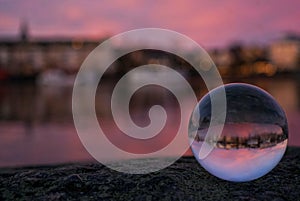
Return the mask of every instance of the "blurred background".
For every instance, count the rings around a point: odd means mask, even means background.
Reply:
[[[71,103],[73,82],[82,63],[89,53],[103,41],[113,35],[136,28],[154,27],[170,29],[186,35],[201,45],[209,54],[215,63],[225,83],[244,82],[259,86],[273,95],[287,113],[290,133],[289,146],[300,146],[299,126],[300,116],[300,33],[299,14],[300,2],[291,0],[285,1],[274,0],[272,4],[261,0],[242,2],[237,0],[227,1],[214,0],[204,2],[194,1],[164,1],[164,4],[156,4],[150,1],[131,0],[127,1],[82,1],[78,0],[66,1],[39,1],[35,0],[21,1],[0,1],[0,167],[60,163],[93,160],[82,145],[78,137],[73,123]],[[207,91],[200,76],[183,60],[169,53],[152,50],[132,52],[115,61],[105,73],[99,85],[96,97],[96,112],[101,124],[107,132],[111,141],[133,151],[143,153],[162,148],[172,140],[177,131],[178,115],[178,103],[170,92],[156,86],[150,86],[136,93],[130,106],[133,118],[138,125],[145,126],[149,123],[147,112],[152,104],[162,104],[170,116],[161,137],[148,146],[144,144],[137,145],[127,144],[120,137],[115,137],[114,133],[120,133],[113,121],[110,109],[110,97],[114,86],[125,73],[137,66],[147,64],[163,64],[173,68],[182,74],[192,86],[199,100]],[[160,76],[151,71],[134,80],[137,82],[150,76]],[[192,155],[189,150],[185,155]]]

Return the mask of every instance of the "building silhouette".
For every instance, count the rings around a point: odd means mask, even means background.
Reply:
[[[54,68],[60,69],[68,73],[76,73],[84,60],[92,50],[98,46],[106,38],[92,39],[76,37],[69,38],[63,37],[56,37],[50,38],[44,37],[31,37],[28,22],[23,20],[20,25],[20,32],[18,37],[4,36],[0,36],[0,81],[6,78],[13,79],[31,79],[46,70]],[[300,71],[300,37],[296,35],[289,36],[274,42],[269,47],[255,46],[245,46],[241,44],[236,44],[232,45],[228,48],[216,49],[208,51],[223,77],[247,77],[257,75],[273,76],[277,73],[284,72],[296,72]],[[122,60],[118,60],[119,68],[112,70],[111,73],[124,73],[130,65],[136,66],[151,63],[160,63],[176,67],[177,68],[186,70],[192,75],[197,73],[186,67],[189,65],[183,59],[171,57],[170,55],[161,57],[162,53],[153,51],[147,52],[136,52]]]

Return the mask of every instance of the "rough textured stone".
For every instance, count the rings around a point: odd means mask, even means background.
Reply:
[[[109,169],[100,164],[70,164],[54,166],[31,167],[3,169],[0,169],[0,200],[296,200],[300,198],[300,148],[289,147],[287,153],[283,159],[275,169],[265,176],[252,182],[238,183],[234,183],[221,180],[207,173],[196,161],[193,157],[183,157],[171,166],[163,170],[149,174],[143,175],[139,175],[123,174]]]

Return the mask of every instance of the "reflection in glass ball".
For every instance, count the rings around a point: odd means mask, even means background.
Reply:
[[[236,83],[232,84],[224,85],[227,101],[226,120],[221,134],[213,134],[208,137],[207,132],[209,127],[222,126],[211,119],[211,97],[221,92],[220,87],[213,90],[202,98],[195,108],[190,120],[189,127],[189,137],[192,151],[198,162],[210,173],[222,179],[231,181],[240,182],[248,181],[256,179],[266,174],[270,171],[278,164],[285,152],[287,145],[288,133],[287,120],[284,112],[275,100],[268,93],[257,87],[247,84]],[[211,151],[207,156],[203,158],[199,156],[200,150],[204,143],[212,147]]]

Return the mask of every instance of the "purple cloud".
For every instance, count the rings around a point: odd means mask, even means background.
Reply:
[[[110,34],[114,34],[136,28],[151,27],[158,27],[171,29],[187,35],[201,44],[205,46],[223,46],[233,41],[258,42],[264,42],[274,38],[286,31],[300,32],[300,28],[298,20],[300,16],[298,11],[300,7],[300,2],[291,0],[283,1],[276,0],[271,3],[259,0],[253,1],[240,1],[236,0],[224,1],[215,0],[204,2],[199,2],[195,0],[187,1],[173,1],[169,0],[162,3],[155,3],[147,1],[138,1],[136,0],[124,1],[119,0],[115,1],[84,1],[80,0],[64,1],[53,0],[49,1],[27,0],[29,1],[0,1],[0,34],[16,34],[18,31],[20,19],[26,18],[29,23],[31,34],[35,36],[46,36],[60,35],[75,36],[79,35],[88,36],[99,36]]]

